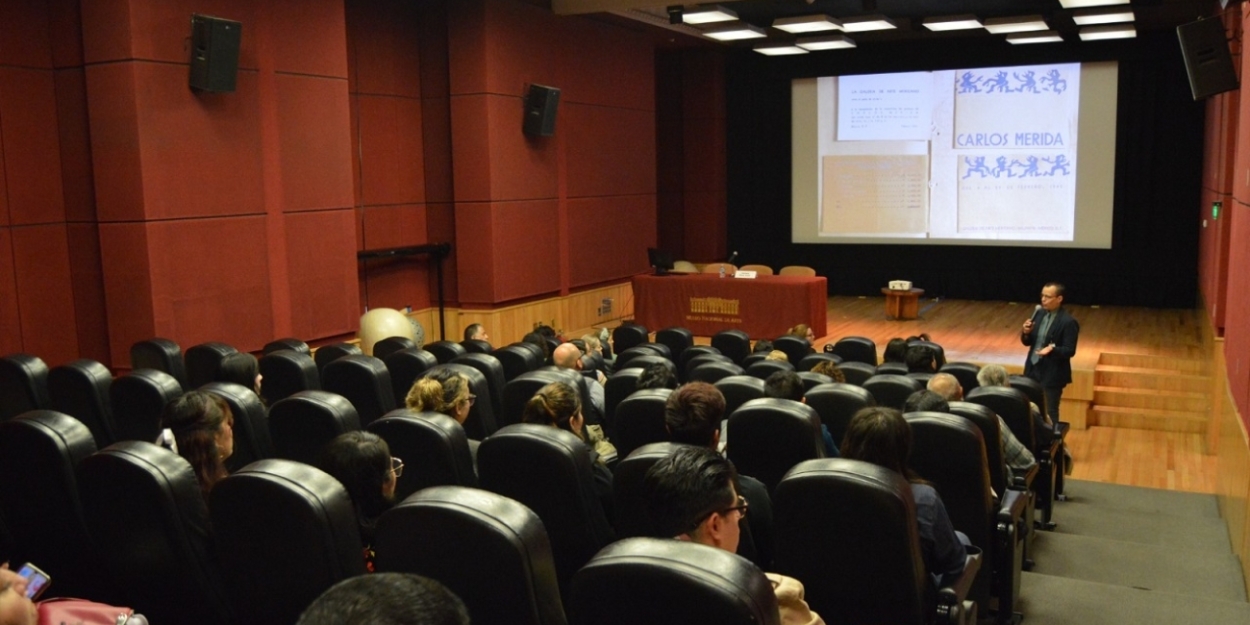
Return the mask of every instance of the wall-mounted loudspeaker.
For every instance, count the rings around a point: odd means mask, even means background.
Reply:
[[[189,84],[192,89],[208,92],[235,92],[241,35],[241,22],[197,14],[192,16],[191,52]]]
[[[1195,100],[1238,88],[1238,82],[1221,19],[1213,17],[1178,26],[1177,31],[1192,93]]]
[[[561,91],[557,88],[535,84],[531,84],[525,99],[525,113],[523,125],[523,132],[527,135],[548,137],[554,135],[556,120],[556,115]]]

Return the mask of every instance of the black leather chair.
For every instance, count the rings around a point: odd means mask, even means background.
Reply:
[[[1057,464],[1055,460],[1059,452],[1061,439],[1038,440],[1036,433],[1046,429],[1035,424],[1027,397],[1015,388],[993,386],[978,388],[965,396],[966,401],[986,406],[995,412],[1008,426],[1019,441],[1031,450],[1038,463],[1038,474],[1031,484],[1031,489],[1036,495],[1035,505],[1042,511],[1041,529],[1053,530],[1056,524],[1052,521],[1056,488]]]
[[[1045,399],[1044,389],[1039,382],[1023,375],[1013,374],[1009,375],[1008,382],[1011,387],[1019,391],[1025,395],[1029,402],[1037,406],[1042,414],[1048,414]]]
[[[773,374],[781,372],[795,372],[794,366],[788,362],[764,360],[749,365],[746,369],[745,375],[761,378],[760,379],[766,380]]]
[[[689,381],[694,381],[705,382],[713,384],[726,377],[738,375],[745,375],[745,370],[736,364],[718,361],[705,362],[693,368],[689,376]],[[698,358],[691,361],[691,365],[696,363],[702,358]]]
[[[319,371],[311,356],[292,350],[278,350],[262,356],[258,362],[258,370],[262,376],[261,395],[267,405],[271,405],[300,391],[313,390],[320,390],[320,376]]]
[[[766,398],[748,401],[729,416],[727,454],[740,473],[754,477],[763,483],[771,492],[789,469],[801,461],[825,457],[820,418],[812,407],[792,400]]]
[[[596,552],[614,539],[609,520],[595,491],[589,449],[581,439],[569,432],[548,426],[532,424],[514,424],[506,427],[482,442],[477,457],[480,484],[483,488],[516,500],[538,514],[551,540],[557,575],[563,591],[574,573],[586,563]]]
[[[264,345],[262,349],[262,357],[277,351],[288,350],[307,355],[311,357],[312,352],[307,343],[302,340],[295,338],[282,338],[270,342]]]
[[[773,498],[777,550],[774,570],[804,581],[807,603],[828,622],[912,624],[941,623],[976,623],[976,605],[965,599],[980,566],[980,554],[969,556],[963,576],[951,588],[935,589],[924,567],[911,488],[900,474],[867,462],[840,458],[807,461],[794,467],[776,487]]]
[[[460,343],[467,353],[489,354],[494,351],[494,347],[487,341],[478,339],[467,339]]]
[[[336,479],[314,467],[286,460],[272,459],[255,463],[219,482],[211,492],[209,505],[218,559],[231,605],[238,625],[293,623],[313,600],[338,581],[366,573],[357,519],[348,493]]]
[[[1023,544],[1022,517],[1026,502],[1019,491],[1005,490],[1001,505],[996,501],[991,490],[986,441],[977,425],[958,415],[930,412],[917,412],[904,415],[911,429],[913,442],[908,465],[938,490],[954,528],[967,536],[971,543],[982,550],[985,560],[974,581],[969,597],[977,603],[980,615],[990,614],[990,595],[998,597],[998,623],[1010,623],[1019,593],[1024,551]]]
[[[638,347],[642,347],[649,350],[662,357],[670,360],[674,360],[674,355],[670,348],[665,344],[653,342],[647,342],[638,345]]]
[[[622,540],[602,550],[574,577],[567,604],[572,625],[780,625],[777,600],[771,583],[761,570],[748,561],[723,550],[698,543],[668,539],[639,537]]]
[[[496,357],[487,353],[472,352],[453,359],[452,363],[471,367],[479,371],[486,381],[489,392],[485,398],[480,397],[479,401],[484,399],[491,402],[492,410],[498,422],[498,417],[502,412],[502,399],[503,389],[506,382],[503,366]]]
[[[110,390],[110,406],[115,427],[116,440],[139,440],[153,443],[160,433],[162,412],[166,404],[183,394],[183,389],[173,377],[161,371],[150,369],[139,369],[114,380]]]
[[[685,350],[694,345],[692,332],[688,329],[683,327],[671,327],[657,331],[655,337],[655,343],[667,346],[670,351],[670,358],[676,361],[680,359]]]
[[[809,371],[802,371],[797,373],[804,386],[805,393],[815,387],[824,384],[830,384],[835,382],[830,376]]]
[[[806,356],[797,363],[796,369],[800,371],[810,371],[818,363],[822,361],[830,360],[841,367],[842,359],[835,354],[822,352],[817,352]]]
[[[592,385],[598,384],[597,379],[593,380],[583,375],[577,370],[557,367],[549,364],[538,371],[549,371],[562,376],[564,381],[579,391],[582,407],[583,416],[587,425],[603,425],[605,420],[602,409],[594,405],[591,392]]]
[[[80,464],[77,473],[79,492],[87,525],[104,558],[107,571],[124,591],[127,604],[155,622],[214,625],[233,621],[213,549],[208,510],[192,467],[179,454],[143,441],[123,441],[87,457]]]
[[[49,369],[42,359],[28,354],[11,354],[0,359],[0,421],[6,420],[28,411],[47,409],[50,405],[47,384]]]
[[[854,361],[848,361],[839,364],[839,370],[843,373],[847,383],[858,386],[862,386],[870,378],[876,374],[876,367],[865,363]]]
[[[434,355],[419,348],[407,348],[390,354],[384,361],[390,374],[394,395],[397,405],[404,405],[409,391],[416,380],[423,376],[426,371],[439,364]]]
[[[500,362],[504,370],[505,381],[509,381],[527,372],[537,369],[543,365],[543,357],[532,350],[527,345],[522,343],[505,346],[491,352]]]
[[[477,478],[467,436],[462,426],[449,416],[434,412],[418,412],[405,409],[398,409],[371,423],[366,429],[386,441],[392,455],[399,457],[405,462],[405,469],[397,481],[395,499],[400,500],[424,488],[442,485],[477,486]]]
[[[805,395],[806,403],[815,410],[837,444],[840,445],[844,437],[846,428],[854,414],[863,408],[876,405],[875,397],[866,389],[855,385],[844,383],[833,383],[826,385],[822,385],[809,389]]]
[[[474,625],[565,625],[566,621],[550,540],[538,515],[517,501],[488,491],[454,486],[436,486],[416,493],[382,515],[378,522],[375,544],[377,571],[415,573],[440,581],[464,602]],[[471,549],[472,557],[466,557],[466,548]]]
[[[238,352],[236,348],[227,344],[219,342],[207,342],[190,347],[185,351],[184,358],[187,375],[187,390],[198,388],[217,379],[217,374],[223,360],[227,357]]]
[[[630,348],[648,342],[649,338],[649,332],[646,327],[635,323],[630,323],[626,322],[614,329],[612,335],[613,349],[618,357],[621,353]]]
[[[80,359],[54,368],[49,372],[47,383],[51,409],[75,417],[91,430],[98,448],[103,448],[116,440],[116,432],[109,403],[109,393],[113,380],[111,373],[102,363],[88,359]]]
[[[341,342],[323,346],[319,348],[314,352],[313,356],[319,372],[323,372],[326,365],[343,356],[362,354],[362,350],[355,344]]]
[[[0,423],[0,473],[7,478],[0,481],[0,512],[13,540],[12,562],[33,562],[46,571],[56,582],[48,591],[53,596],[93,597],[103,601],[116,595],[109,576],[100,574],[107,569],[86,526],[75,474],[76,467],[82,460],[96,451],[92,434],[85,426],[68,415],[48,410],[35,410]]]
[[[834,345],[833,353],[841,357],[844,363],[857,362],[865,363],[874,367],[878,364],[877,349],[874,341],[866,337],[854,336],[840,338]]]
[[[434,355],[440,364],[449,363],[457,357],[464,355],[468,352],[458,343],[450,341],[438,341],[425,344],[424,349]]]
[[[750,375],[736,375],[722,378],[714,384],[725,398],[726,404],[724,414],[729,415],[747,402],[756,399],[765,398],[765,384],[762,378]]]
[[[711,346],[719,350],[721,354],[731,359],[734,363],[741,364],[746,357],[751,353],[751,345],[749,335],[743,331],[732,329],[719,332],[712,337]]]
[[[1061,421],[1053,423],[1053,429],[1046,426],[1044,422],[1034,421],[1036,441],[1044,447],[1046,441],[1057,442],[1057,447],[1052,454],[1052,458],[1056,458],[1055,484],[1054,491],[1056,499],[1063,500],[1065,470],[1062,464],[1065,454],[1065,437],[1070,428],[1070,423]],[[1011,387],[1023,393],[1031,403],[1037,406],[1041,414],[1048,414],[1044,390],[1040,383],[1023,375],[1011,374],[1008,379]]]
[[[384,361],[389,355],[401,350],[417,347],[416,343],[411,338],[402,336],[395,336],[382,339],[374,343],[370,354],[374,357]]]
[[[504,387],[503,400],[504,411],[499,423],[501,427],[521,422],[525,404],[544,386],[553,382],[568,381],[567,377],[552,368],[543,368],[533,371],[529,371],[506,383]]]
[[[490,391],[489,384],[484,375],[473,367],[462,364],[446,363],[434,366],[424,372],[420,378],[427,378],[435,375],[439,370],[450,369],[468,378],[470,392],[480,398],[472,406],[468,415],[463,424],[466,433],[469,438],[475,440],[481,440],[493,434],[499,428],[492,404],[489,400]]]
[[[340,434],[361,429],[359,417],[353,405],[345,398],[340,395],[324,391],[302,391],[274,404],[269,410],[269,424],[275,457],[315,465],[324,447]]]
[[[919,372],[909,372],[905,375],[921,383],[921,385],[927,388],[929,381],[937,374],[934,372],[926,372],[923,371]]]
[[[761,362],[767,359],[768,353],[766,352],[753,352],[743,359],[740,365],[745,369],[756,363]]]
[[[200,390],[219,396],[228,404],[234,419],[233,429],[234,443],[233,453],[226,461],[227,471],[234,472],[255,461],[274,457],[274,449],[270,432],[267,411],[257,395],[251,389],[235,383],[214,382],[203,386]]]
[[[679,378],[681,378],[686,370],[686,365],[692,358],[703,355],[722,355],[718,348],[707,345],[694,345],[683,351],[675,360]]]
[[[617,368],[625,368],[633,366],[642,366],[630,364],[635,358],[646,357],[653,358],[660,357],[659,353],[649,347],[649,344],[640,344],[619,352],[614,363]]]
[[[699,354],[692,358],[687,359],[683,369],[679,375],[679,379],[684,382],[690,381],[693,370],[707,363],[718,362],[732,365],[737,364],[727,356],[715,353]]]
[[[969,362],[948,362],[938,370],[943,373],[947,373],[955,377],[962,388],[965,395],[980,386],[976,376],[980,370],[980,366]]]
[[[620,402],[637,390],[637,383],[644,370],[639,367],[631,367],[623,369],[619,369],[608,378],[604,385],[605,407],[605,428],[610,439],[615,439],[615,426],[614,422],[616,410]]]
[[[910,378],[905,375],[876,375],[864,382],[863,387],[872,393],[878,405],[903,410],[906,399],[913,393],[925,388],[918,380]]]
[[[876,375],[907,375],[909,371],[906,364],[897,362],[884,362],[877,365],[876,370]]]
[[[684,445],[678,443],[663,441],[639,446],[621,460],[614,469],[613,482],[613,497],[614,523],[617,538],[658,535],[650,520],[643,488],[646,472],[658,461],[670,455]]]
[[[361,354],[342,357],[327,364],[322,371],[322,390],[340,395],[348,399],[355,408],[362,428],[397,407],[389,371],[384,362],[377,358]]]
[[[810,343],[804,338],[788,335],[784,335],[773,340],[773,346],[775,350],[779,350],[787,354],[789,364],[796,365],[805,357],[812,353],[812,348]]]
[[[618,406],[613,424],[614,434],[612,441],[618,452],[618,457],[623,458],[629,455],[636,449],[647,444],[669,440],[669,434],[665,425],[665,404],[672,391],[668,389],[648,389],[635,392],[624,399]]]
[[[133,370],[142,369],[153,369],[164,372],[174,377],[185,391],[194,388],[188,385],[184,359],[180,346],[172,340],[161,338],[154,338],[134,343],[130,349],[131,366]]]

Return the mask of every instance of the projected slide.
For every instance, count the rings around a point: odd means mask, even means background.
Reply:
[[[1106,105],[1082,108],[1082,66],[1078,64],[1041,65],[815,78],[795,87],[795,166],[815,169],[795,173],[795,240],[799,242],[896,240],[947,242],[1074,242],[1088,246],[1109,245],[1110,185],[1086,185],[1097,190],[1091,200],[1106,204],[1106,243],[1078,240],[1079,172],[1092,171],[1080,162],[1091,153],[1077,141],[1084,109],[1092,108],[1114,138],[1114,97],[1108,115]],[[1114,168],[1113,140],[1096,149],[1090,165],[1099,177]],[[802,202],[814,202],[811,229],[800,237],[800,223],[808,214]],[[804,114],[814,117],[815,138],[800,136]],[[1101,144],[1109,134],[1105,127],[1091,132]],[[802,187],[814,183],[813,193]]]

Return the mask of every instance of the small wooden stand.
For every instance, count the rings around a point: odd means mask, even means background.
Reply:
[[[885,307],[887,317],[899,320],[917,319],[919,307],[918,303],[920,296],[924,294],[924,289],[913,288],[909,290],[894,290],[882,287],[881,291],[886,297]]]

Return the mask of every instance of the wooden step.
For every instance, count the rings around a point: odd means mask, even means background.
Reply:
[[[1189,412],[1126,407],[1095,405],[1090,408],[1088,419],[1088,425],[1152,430],[1198,434],[1206,433],[1208,414],[1199,412]]]
[[[1173,370],[1106,365],[1098,365],[1095,370],[1095,386],[1150,389],[1186,392],[1209,393],[1211,385],[1210,376],[1188,373],[1183,373]]]
[[[1163,390],[1147,388],[1132,388],[1101,386],[1095,386],[1093,401],[1094,405],[1133,408],[1143,408],[1170,411],[1204,413],[1210,408],[1207,393]]]
[[[1179,371],[1187,373],[1203,375],[1207,374],[1209,366],[1207,361],[1199,359],[1192,359],[1178,358],[1156,355],[1111,353],[1102,352],[1099,357],[1098,365]]]

